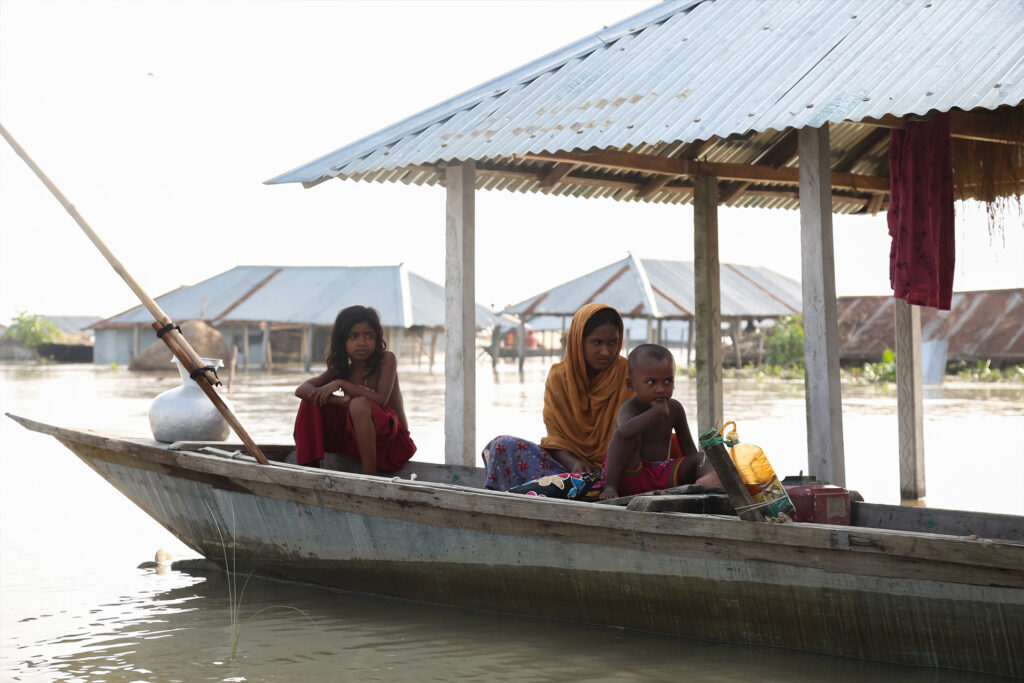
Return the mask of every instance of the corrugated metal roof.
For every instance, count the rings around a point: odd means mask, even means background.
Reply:
[[[101,319],[96,316],[54,316],[49,315],[43,316],[45,320],[55,325],[60,332],[67,334],[91,333],[89,328]]]
[[[652,259],[640,259],[631,256],[570,281],[506,308],[504,312],[520,315],[528,320],[541,316],[570,316],[585,303],[597,301],[613,306],[625,317],[648,317],[670,319],[687,319],[692,317],[695,308],[693,263]],[[745,265],[721,264],[721,314],[723,318],[769,318],[800,314],[802,306],[801,283],[764,268]]]
[[[415,326],[440,327],[444,325],[444,287],[408,271],[402,265],[362,267],[303,267],[239,266],[189,287],[184,287],[158,298],[156,303],[175,321],[205,319],[218,325],[266,322],[331,326],[341,308],[357,304],[373,307],[378,311],[384,326],[406,327]],[[152,323],[152,316],[140,306],[94,325],[99,328]],[[477,325],[493,326],[499,317],[477,304]]]
[[[947,340],[949,360],[989,359],[1012,362],[1024,362],[1024,289],[954,292],[949,312],[926,307],[921,307],[921,325],[922,343]],[[895,349],[894,297],[889,296],[841,297],[838,301],[838,316],[841,359],[851,361],[878,361],[885,349]]]
[[[317,182],[330,177],[423,184],[438,182],[436,164],[473,159],[479,163],[478,188],[637,199],[636,173],[600,171],[604,182],[591,184],[585,178],[597,169],[580,166],[565,180],[546,187],[537,171],[551,166],[513,157],[531,154],[612,149],[654,156],[687,158],[696,152],[685,144],[707,140],[714,142],[697,155],[704,161],[752,163],[781,142],[786,130],[842,123],[832,135],[833,161],[839,161],[877,130],[852,122],[886,116],[1019,105],[1024,99],[1024,2],[1017,0],[670,0],[267,182]],[[730,198],[727,205],[796,206],[796,196],[767,194],[782,187],[768,183]],[[887,176],[885,145],[864,151],[850,172]],[[648,201],[687,202],[693,196],[678,185],[641,197]],[[863,211],[867,200],[837,198],[836,211]],[[792,168],[796,161],[785,157],[771,165]]]

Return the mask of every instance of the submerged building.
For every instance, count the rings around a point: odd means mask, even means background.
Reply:
[[[350,267],[239,266],[191,286],[179,288],[155,299],[173,321],[203,320],[221,331],[229,348],[236,347],[238,367],[271,367],[275,361],[302,362],[307,368],[314,359],[322,359],[331,327],[340,309],[359,303],[377,309],[391,347],[399,353],[404,349],[432,355],[444,326],[444,287],[407,270],[403,265]],[[142,305],[93,324],[95,339],[94,364],[125,364],[156,339],[151,315]],[[476,305],[477,325],[488,329],[498,323],[498,317],[482,306]]]

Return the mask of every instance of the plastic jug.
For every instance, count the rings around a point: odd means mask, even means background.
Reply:
[[[766,517],[779,518],[784,515],[790,520],[795,519],[795,509],[792,502],[775,473],[762,449],[756,445],[739,442],[735,421],[729,421],[719,430],[726,442],[736,442],[728,448],[732,461],[757,506]]]

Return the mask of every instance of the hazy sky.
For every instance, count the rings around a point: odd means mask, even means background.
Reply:
[[[444,278],[444,189],[332,181],[305,191],[299,186],[264,186],[262,182],[649,6],[647,0],[338,2],[59,2],[0,0],[0,120],[58,185],[151,296],[241,265],[374,265],[406,263],[412,271],[441,283]],[[477,198],[477,299],[485,305],[503,306],[627,256],[692,260],[692,208],[479,191]],[[0,145],[0,322],[18,312],[111,316],[137,302],[71,219],[4,142]],[[723,209],[720,214],[721,260],[767,266],[796,279],[800,276],[799,221],[797,212]],[[974,211],[958,223],[956,290],[1024,286],[1024,229],[1017,218],[1008,226],[1004,239],[991,243],[982,213]],[[888,240],[884,218],[836,217],[837,290],[840,295],[888,293]]]

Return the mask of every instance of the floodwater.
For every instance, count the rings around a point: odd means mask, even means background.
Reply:
[[[136,568],[162,547],[179,560],[197,556],[105,482],[54,439],[31,433],[6,418],[0,420],[0,679],[23,681],[294,681],[559,680],[570,678],[603,681],[677,680],[704,681],[954,681],[998,679],[961,673],[892,666],[772,649],[724,645],[339,592],[310,586],[252,579],[241,596],[237,656],[233,661],[228,582],[224,575]],[[956,385],[930,389],[925,398],[927,505],[1024,515],[1024,391],[1020,384]],[[147,410],[153,396],[178,384],[176,372],[161,376],[92,366],[0,364],[0,410],[64,426],[148,434]],[[848,486],[874,502],[898,503],[898,469],[894,388],[844,386],[844,422]],[[726,383],[726,415],[737,420],[741,438],[762,446],[780,476],[806,470],[803,382],[737,380]],[[544,362],[532,359],[523,382],[510,366],[493,378],[488,365],[478,367],[478,443],[502,432],[535,439],[541,435]],[[305,376],[294,373],[236,375],[230,393],[241,422],[261,442],[288,442],[296,401],[290,392]],[[401,366],[400,373],[419,459],[443,461],[443,371]],[[688,410],[695,411],[694,382],[680,378],[676,395]]]

